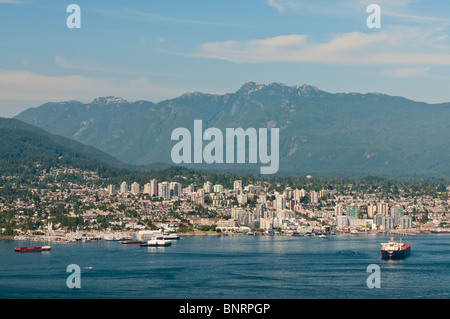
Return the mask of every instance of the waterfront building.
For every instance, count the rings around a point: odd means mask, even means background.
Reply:
[[[412,218],[410,216],[404,215],[400,218],[400,224],[401,228],[406,229],[412,228]]]
[[[373,218],[375,216],[376,212],[376,205],[372,203],[370,203],[369,205],[368,203],[367,210],[368,218]]]
[[[258,203],[257,202],[255,211],[256,215],[255,219],[260,219],[265,217],[265,208],[266,208],[264,203]]]
[[[348,205],[346,209],[346,215],[349,217],[353,218],[357,218],[359,217],[358,206],[354,204],[350,204],[352,205]]]
[[[375,213],[374,219],[373,217],[375,225],[379,227],[380,226],[382,225],[382,219],[383,217],[381,213],[377,213],[376,215]]]
[[[394,225],[392,217],[388,216],[383,216],[382,219],[382,226],[384,230],[393,229],[394,227]]]
[[[342,216],[343,214],[343,206],[339,204],[335,206],[335,216]]]
[[[337,227],[341,228],[346,227],[350,225],[348,216],[342,215],[341,215],[337,217],[336,222]]]
[[[399,225],[401,219],[404,214],[404,212],[403,207],[399,205],[395,205],[395,206],[391,208],[391,216],[393,219],[394,225]]]
[[[389,208],[387,203],[383,202],[379,202],[378,204],[377,202],[377,209],[376,207],[377,213],[379,213],[383,216],[387,216],[388,214],[388,208]]]
[[[273,229],[273,218],[263,218],[259,220],[260,224],[260,228],[265,230],[269,230]]]

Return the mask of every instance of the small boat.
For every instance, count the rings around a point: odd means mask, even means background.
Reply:
[[[163,239],[166,240],[179,240],[180,238],[180,236],[176,234],[165,234],[167,235],[163,235]]]
[[[321,238],[325,238],[328,237],[324,234],[322,234],[318,237]]]
[[[119,241],[119,243],[124,244],[141,244],[142,242],[143,241],[138,241],[131,240],[127,241]]]
[[[17,247],[13,250],[16,252],[38,252],[49,251],[51,250],[51,246],[34,246],[30,247]]]
[[[141,247],[163,247],[170,246],[171,244],[171,242],[167,240],[165,240],[163,236],[158,236],[160,237],[154,237],[152,238],[148,241],[140,244]]]

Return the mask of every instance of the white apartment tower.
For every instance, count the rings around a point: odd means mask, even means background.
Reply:
[[[127,181],[126,183],[125,181],[121,183],[120,189],[120,193],[123,194],[127,194],[128,192],[128,186]]]

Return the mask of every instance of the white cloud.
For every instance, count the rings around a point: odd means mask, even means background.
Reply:
[[[267,0],[268,5],[276,9],[278,12],[283,13],[285,10],[285,6],[281,1],[277,0]]]
[[[373,64],[450,65],[450,46],[447,42],[447,37],[443,31],[432,28],[418,28],[394,27],[392,28],[384,28],[378,32],[355,32],[336,34],[321,42],[316,41],[307,35],[296,34],[286,35],[263,39],[252,40],[213,42],[203,44],[195,54],[196,56],[231,61],[237,63],[288,62],[314,62],[344,64]]]

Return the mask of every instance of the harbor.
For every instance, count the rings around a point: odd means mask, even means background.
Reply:
[[[369,234],[361,236],[347,235],[329,235],[326,239],[315,236],[188,236],[172,241],[169,247],[142,247],[138,244],[126,245],[113,241],[79,242],[75,243],[57,242],[51,244],[51,252],[25,254],[13,252],[16,246],[46,246],[44,242],[31,245],[26,241],[0,241],[0,266],[2,270],[0,285],[0,295],[6,298],[124,298],[207,298],[260,298],[265,295],[274,298],[336,298],[341,299],[364,298],[449,298],[450,280],[448,269],[450,265],[449,234],[424,234],[403,238],[412,248],[408,258],[397,260],[383,260],[380,255],[381,244],[389,241],[391,234]],[[69,264],[78,264],[81,270],[81,289],[68,289],[65,283],[68,276],[66,269]],[[379,265],[381,273],[381,289],[369,289],[366,284],[368,275],[366,268],[373,264]]]

